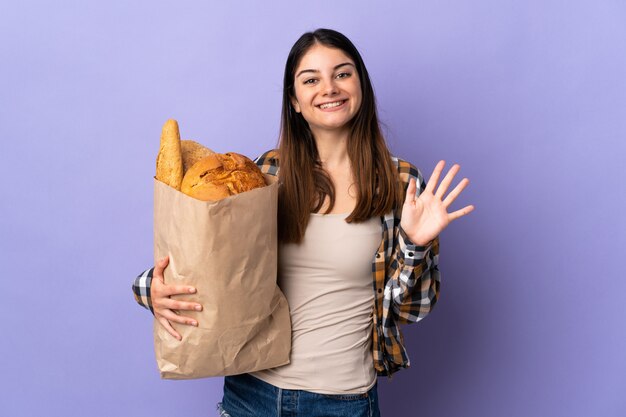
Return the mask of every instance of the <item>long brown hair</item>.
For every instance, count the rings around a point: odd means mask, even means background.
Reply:
[[[286,243],[301,243],[311,212],[319,212],[327,196],[330,202],[328,213],[332,210],[335,200],[335,192],[331,179],[323,169],[312,133],[305,119],[292,108],[292,99],[295,95],[294,78],[296,69],[303,55],[316,43],[342,50],[354,61],[361,85],[362,101],[360,108],[351,122],[351,130],[347,145],[347,150],[351,163],[357,194],[357,203],[351,214],[346,218],[346,222],[362,222],[374,216],[380,216],[402,204],[402,191],[399,185],[397,172],[379,126],[374,93],[368,73],[359,52],[348,38],[339,32],[328,29],[319,29],[302,35],[292,47],[285,66],[279,150],[280,166],[279,177],[280,185],[278,210],[279,218],[279,239]]]

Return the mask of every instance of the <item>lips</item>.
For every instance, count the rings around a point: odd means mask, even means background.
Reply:
[[[324,103],[317,106],[319,108],[322,110],[332,109],[340,106],[344,104],[347,100],[336,100],[338,101]]]

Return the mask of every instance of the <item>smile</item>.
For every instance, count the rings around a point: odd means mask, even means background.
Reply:
[[[345,103],[348,100],[342,100],[338,101],[329,103],[325,103],[318,106],[321,110],[337,107]]]

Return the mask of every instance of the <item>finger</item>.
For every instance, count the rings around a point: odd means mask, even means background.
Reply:
[[[427,191],[431,193],[434,193],[435,188],[439,180],[442,171],[445,165],[445,161],[441,159],[435,167],[432,173],[426,186],[425,191]]]
[[[170,289],[173,287],[162,284],[160,285],[153,285],[152,292],[152,303],[156,308],[160,308],[176,310],[185,310],[202,311],[202,305],[194,301],[184,301],[179,299],[171,298],[171,295],[183,295],[188,294],[188,291],[183,292],[173,291]],[[190,288],[188,287],[178,287],[181,288]]]
[[[449,187],[454,177],[458,172],[460,168],[459,164],[454,164],[450,169],[441,182],[435,194],[437,198],[442,199]]]
[[[160,302],[160,307],[167,309],[173,310],[202,311],[202,305],[194,302],[184,302],[169,298],[165,298]]]
[[[473,205],[469,205],[465,207],[449,214],[448,218],[450,222],[470,213],[474,210],[474,206]]]
[[[411,178],[406,192],[405,199],[405,204],[409,204],[414,202],[415,198],[416,190],[416,182],[415,178]]]
[[[153,277],[155,277],[159,278],[163,281],[163,273],[169,262],[169,256],[166,256],[158,261],[154,268],[153,273]]]
[[[166,331],[178,340],[182,340],[182,338],[171,325],[168,321],[168,320],[163,317],[161,317],[157,319],[161,325],[165,328]]]
[[[443,201],[443,204],[445,208],[449,207],[452,203],[458,196],[466,187],[469,183],[469,181],[467,178],[463,178],[457,185],[448,195]]]
[[[175,313],[171,310],[167,309],[163,309],[158,312],[162,317],[166,318],[169,322],[173,322],[186,325],[197,326],[198,322],[194,319],[180,315]]]
[[[196,293],[196,288],[191,286],[175,285],[164,285],[162,289],[161,288],[162,293],[166,296],[177,295],[192,294]]]

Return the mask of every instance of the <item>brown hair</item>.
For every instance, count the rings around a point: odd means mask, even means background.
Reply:
[[[278,210],[279,218],[279,239],[286,243],[301,243],[311,212],[319,212],[327,195],[330,202],[328,213],[332,210],[335,200],[335,191],[329,175],[323,170],[312,133],[305,119],[292,108],[292,99],[295,95],[294,83],[295,71],[303,55],[316,43],[342,50],[354,61],[361,85],[362,99],[361,106],[351,122],[351,130],[347,145],[347,150],[351,163],[357,194],[357,204],[345,221],[350,222],[362,222],[374,216],[380,216],[402,204],[402,191],[399,185],[398,175],[380,128],[377,115],[375,97],[369,76],[359,52],[348,38],[335,30],[319,29],[302,35],[292,47],[285,66],[279,150],[280,166],[279,177],[280,185]]]

